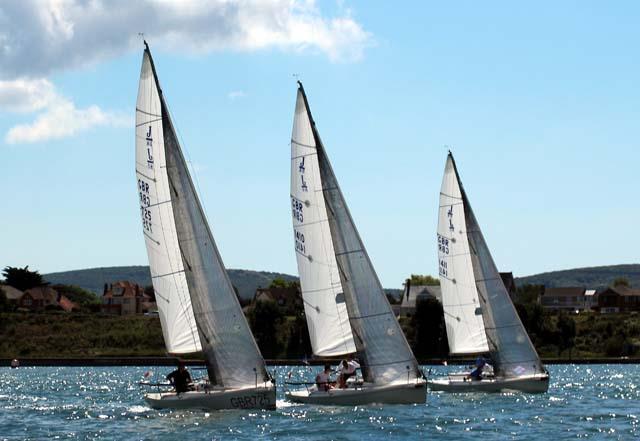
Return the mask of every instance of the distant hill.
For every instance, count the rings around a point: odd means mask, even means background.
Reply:
[[[531,284],[541,284],[551,287],[576,286],[583,286],[595,289],[609,286],[616,278],[626,277],[632,286],[640,289],[640,264],[629,264],[625,265],[617,265],[574,269],[550,272],[516,278],[516,285]],[[76,285],[100,295],[102,295],[104,283],[112,283],[119,280],[131,280],[142,286],[152,285],[148,266],[123,266],[114,267],[96,268],[44,274],[44,279],[53,284],[67,284]],[[234,269],[229,269],[229,274],[233,285],[237,287],[241,297],[246,300],[252,298],[257,287],[268,287],[273,279],[280,278],[289,281],[299,280],[295,276],[282,273]],[[398,299],[403,291],[397,289],[384,289]]]
[[[124,280],[132,281],[142,286],[152,285],[149,266],[123,266],[121,267],[111,267],[87,269],[44,274],[44,279],[52,284],[65,284],[76,285],[102,296],[104,284]],[[233,285],[238,289],[240,296],[244,299],[252,299],[258,287],[268,287],[273,279],[281,278],[287,281],[295,281],[297,277],[281,273],[258,271],[229,269],[228,271]]]
[[[95,268],[43,274],[44,279],[51,284],[60,284],[75,285],[101,296],[103,292],[104,284],[124,280],[132,281],[142,286],[151,285],[150,271],[148,266],[122,266],[114,267]],[[292,275],[281,273],[235,269],[228,270],[233,285],[238,289],[241,298],[250,300],[254,296],[256,289],[260,287],[264,288],[268,287],[273,279],[281,278],[287,281],[297,281],[298,277]],[[398,298],[402,295],[402,289],[385,289],[386,292]]]
[[[524,284],[540,284],[550,287],[564,287],[573,286],[586,287],[596,289],[603,288],[611,285],[616,278],[623,277],[628,279],[632,287],[640,288],[640,264],[626,264],[624,265],[617,265],[581,268],[549,272],[523,277],[516,278],[516,283],[519,287]]]

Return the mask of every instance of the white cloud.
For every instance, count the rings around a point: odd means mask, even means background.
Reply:
[[[0,110],[18,112],[25,112],[42,111],[32,123],[16,125],[7,132],[5,139],[8,144],[38,142],[66,137],[97,126],[132,126],[133,122],[124,116],[110,112],[106,112],[94,105],[80,110],[68,99],[58,94],[52,84],[46,79],[30,80],[17,80],[0,82]]]
[[[349,10],[342,11],[338,17],[325,18],[312,0],[301,1],[291,0],[175,0],[91,0],[7,0],[0,3],[0,76],[6,78],[23,77],[44,77],[55,71],[88,65],[140,47],[138,33],[142,31],[153,46],[178,51],[205,52],[227,49],[245,51],[273,48],[289,51],[315,50],[324,53],[333,61],[352,61],[361,58],[364,50],[372,41],[372,36],[350,16]]]
[[[246,94],[244,91],[240,90],[235,90],[237,91],[232,91],[227,94],[227,96],[231,101],[235,101],[237,99],[242,98],[246,96]]]
[[[39,112],[31,123],[17,125],[6,132],[5,141],[9,143],[37,142],[69,136],[96,126],[119,126],[125,124],[126,118],[93,105],[86,108],[77,108],[71,100],[58,94],[54,86],[46,77],[54,72],[86,66],[140,48],[139,32],[143,32],[153,46],[175,51],[198,53],[220,50],[250,51],[268,49],[298,52],[309,51],[323,53],[332,61],[355,61],[361,58],[366,47],[372,44],[372,36],[353,19],[349,10],[338,4],[338,17],[328,18],[322,15],[314,0],[3,0],[0,4],[0,81],[0,112],[30,113]],[[242,98],[246,94],[239,89],[228,94],[230,100]]]
[[[37,111],[46,107],[57,98],[53,84],[49,81],[45,79],[32,80],[21,78],[16,80],[6,81],[0,81],[0,111],[4,111],[22,113]]]

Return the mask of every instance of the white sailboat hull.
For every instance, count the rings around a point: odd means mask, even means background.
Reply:
[[[298,403],[322,405],[363,405],[376,403],[383,404],[424,404],[426,401],[426,383],[423,379],[418,382],[395,384],[380,386],[365,383],[362,387],[357,388],[337,389],[332,389],[328,391],[310,390],[287,391],[285,394],[286,399]]]
[[[459,393],[480,392],[490,393],[513,392],[536,393],[543,393],[547,392],[549,384],[549,374],[535,374],[514,378],[489,377],[478,380],[474,380],[466,379],[466,375],[455,375],[445,378],[439,378],[428,381],[428,386],[431,391],[439,391]]]
[[[211,410],[234,409],[276,409],[276,389],[273,385],[272,387],[258,387],[238,389],[215,389],[208,391],[190,391],[179,394],[175,392],[149,393],[145,395],[145,400],[153,409],[204,409]]]

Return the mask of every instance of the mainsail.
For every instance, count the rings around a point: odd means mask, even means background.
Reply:
[[[470,354],[488,352],[488,348],[482,314],[475,282],[467,235],[464,209],[460,185],[455,171],[452,156],[447,161],[440,193],[439,214],[437,235],[438,243],[439,273],[446,330],[450,354]]]
[[[159,86],[149,51],[147,46],[145,57],[151,64],[160,101],[166,165],[179,250],[182,258],[183,270],[189,290],[191,301],[211,384],[224,387],[239,388],[251,386],[269,379],[265,364],[250,330],[213,238],[194,187],[161,90]]]
[[[152,69],[150,55],[145,51],[142,64],[136,108],[136,171],[142,223],[151,275],[165,343],[167,351],[174,354],[190,353],[200,351],[201,347],[179,249],[165,164],[163,129],[160,97]]]
[[[488,248],[459,177],[453,156],[449,154],[448,162],[450,161],[460,186],[466,221],[466,227],[475,282],[479,295],[487,340],[496,376],[511,378],[529,374],[540,374],[546,372],[509,296]]]
[[[303,99],[316,147],[320,177],[335,255],[355,344],[362,367],[364,380],[372,383],[383,384],[401,380],[414,379],[422,377],[422,373],[391,308],[355,226],[327,156],[311,114],[304,90],[300,83],[299,92]]]
[[[307,322],[313,353],[318,356],[336,356],[355,352],[356,348],[353,341],[345,300],[335,257],[325,205],[318,162],[317,148],[309,116],[306,109],[301,89],[297,96],[291,143],[291,202],[295,248],[299,275]]]

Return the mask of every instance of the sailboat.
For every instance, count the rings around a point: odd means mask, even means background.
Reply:
[[[547,392],[549,377],[517,313],[490,253],[459,177],[453,155],[449,151],[440,193],[438,232],[438,247],[439,273],[445,322],[451,355],[489,354],[494,373],[482,376],[480,380],[472,380],[467,373],[453,374],[447,377],[429,380],[429,389],[453,392],[486,392],[519,391],[533,393]]]
[[[157,76],[149,48],[145,42],[136,109],[136,171],[143,230],[167,353],[180,354],[202,351],[205,358],[208,379],[193,391],[183,392],[154,392],[145,395],[145,399],[153,408],[196,408],[217,409],[254,408],[275,409],[275,387],[247,323],[215,243],[189,173]]]
[[[372,403],[424,403],[426,398],[426,381],[391,308],[353,221],[333,171],[310,111],[303,85],[299,81],[291,145],[291,203],[296,254],[312,347],[315,355],[338,355],[355,352],[361,366],[363,381],[342,389],[319,390],[316,386],[285,392],[286,399],[300,403],[334,405],[356,405]]]

